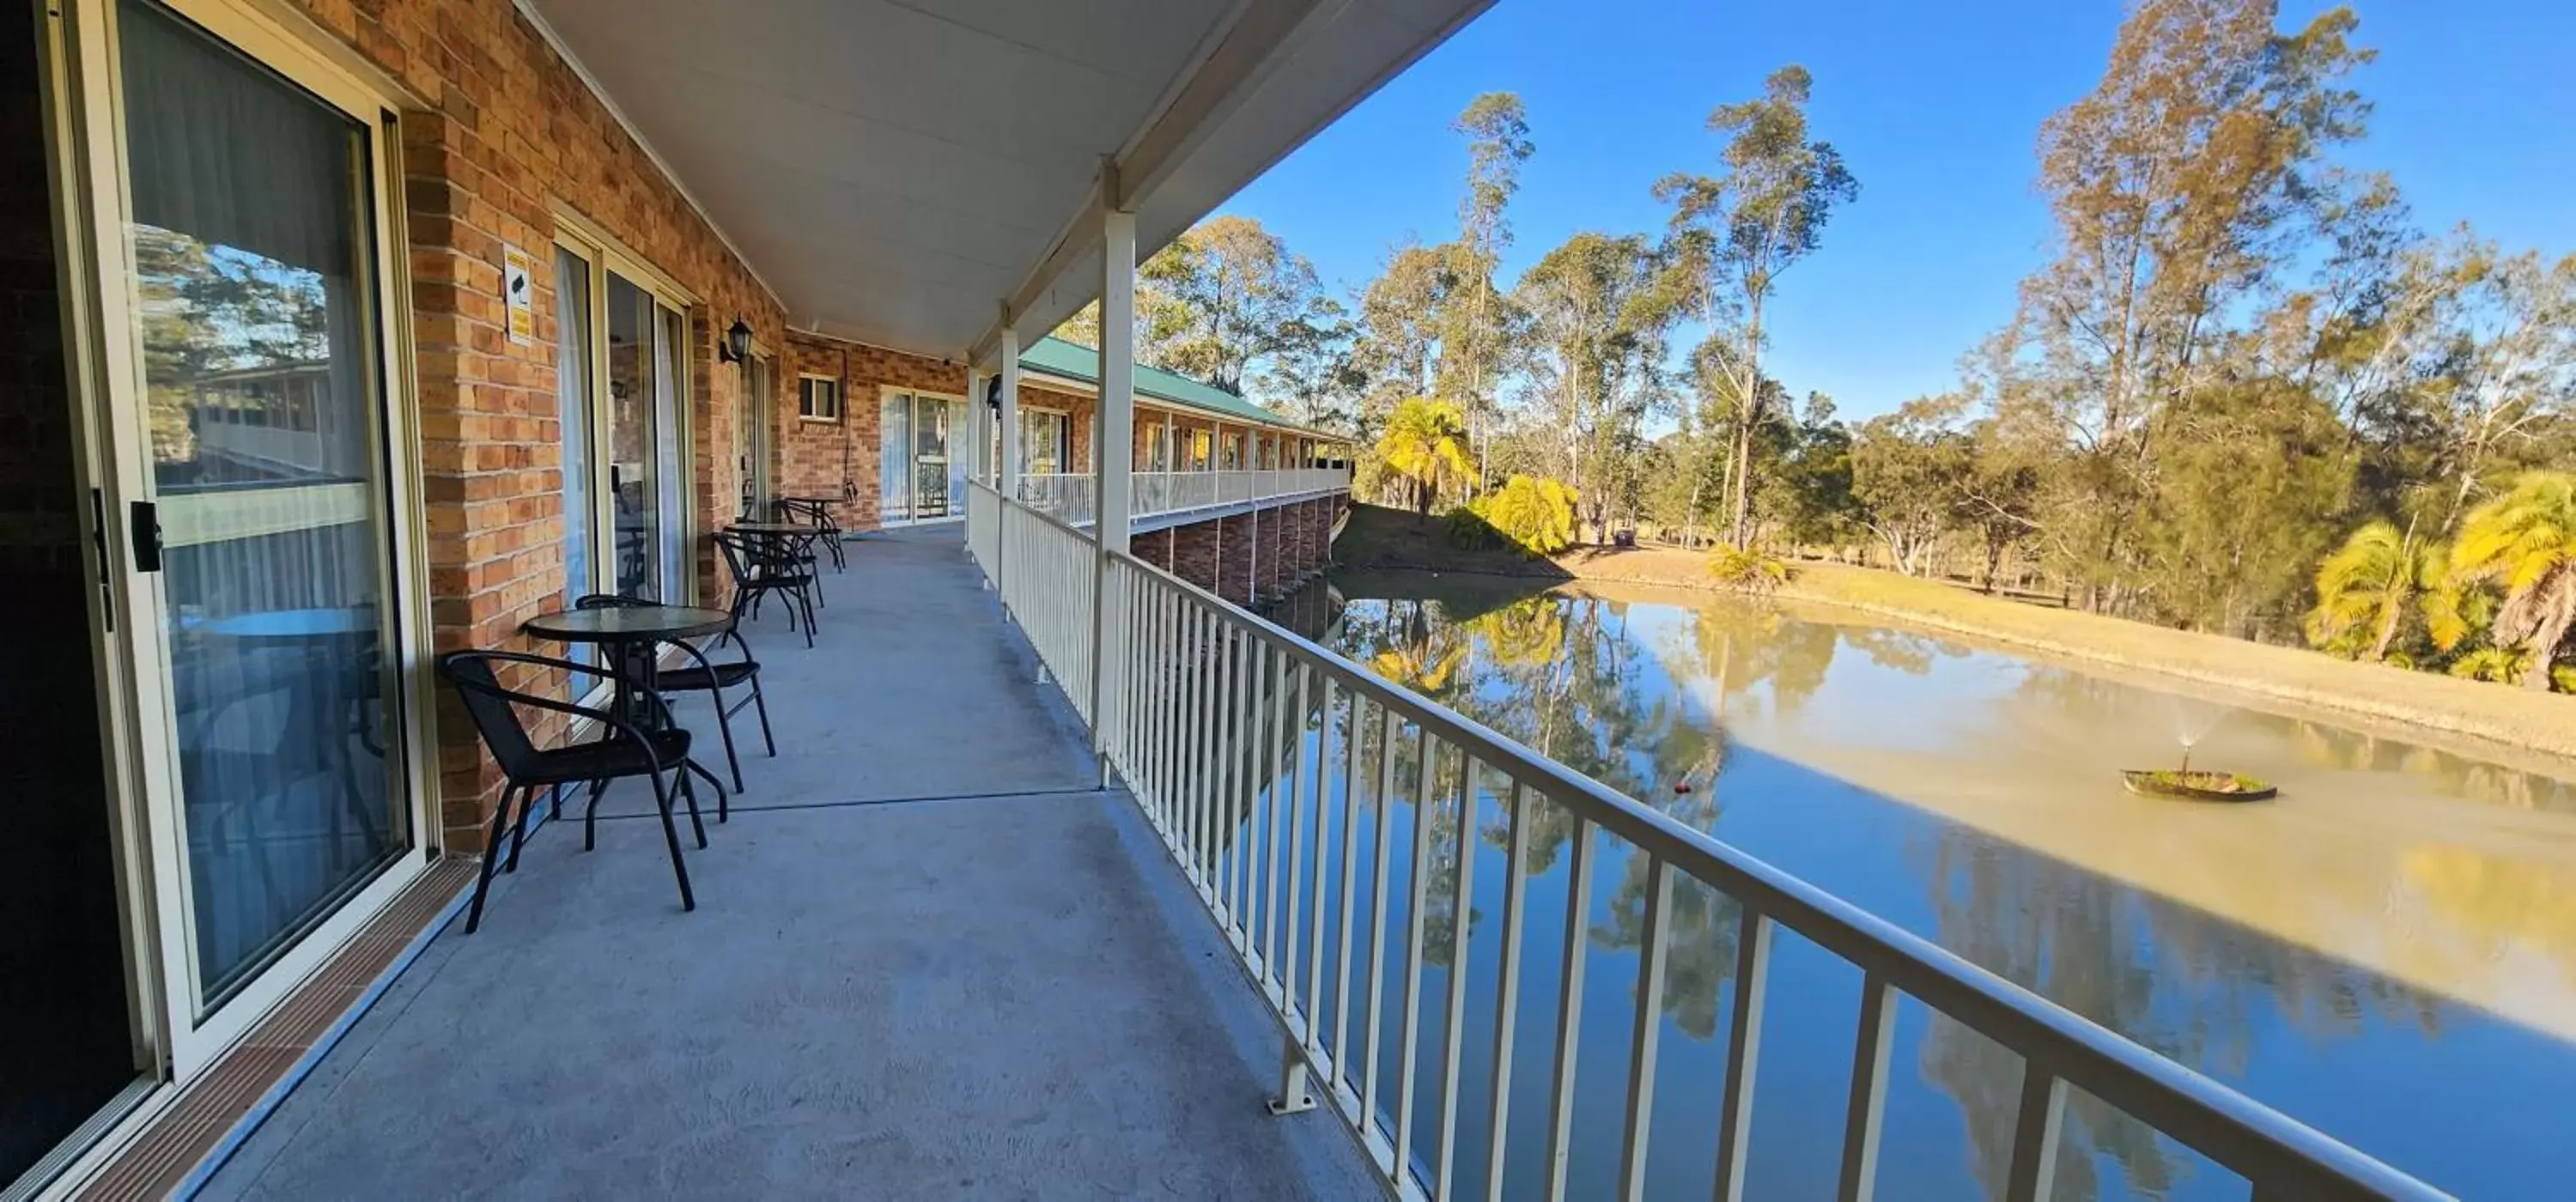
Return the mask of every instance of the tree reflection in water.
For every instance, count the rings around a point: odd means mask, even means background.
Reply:
[[[1447,595],[1352,600],[1340,616],[1334,644],[1367,666],[1699,831],[1718,832],[1733,755],[1725,721],[1798,714],[1816,703],[1842,652],[1871,671],[1922,677],[1974,650],[1916,632],[1795,620],[1767,607],[1715,601],[1632,631],[1630,605],[1596,597]],[[2245,1080],[2263,1038],[2283,1024],[2320,1044],[2409,1028],[2436,1039],[2453,1007],[2418,990],[1962,826],[1922,818],[1899,856],[1924,905],[1918,930],[1966,958],[2176,1060],[2227,1080]],[[2315,764],[2419,774],[2448,794],[2538,810],[2576,810],[2576,792],[2564,783],[2323,725],[2259,713],[2230,719],[2279,737]],[[1922,1080],[1955,1104],[1966,1123],[1965,1165],[1981,1193],[2001,1196],[2023,1067],[2019,1057],[1936,1015],[1915,1049]],[[2070,1098],[2057,1197],[2196,1195],[2216,1184],[2195,1179],[2193,1155],[2081,1092]],[[1720,1049],[1721,1003],[1735,964],[1739,911],[1733,900],[1684,877],[1674,889],[1663,1008],[1682,1035]],[[2430,849],[2409,857],[2406,872],[2437,909],[2510,912],[2506,931],[2576,948],[2576,889],[2553,877],[2500,872],[2492,858]],[[1508,837],[1500,776],[1487,769],[1463,790],[1457,761],[1444,759],[1429,815],[1426,961],[1446,967],[1455,917],[1450,911],[1463,829],[1490,850],[1478,892],[1500,871]],[[2046,665],[2013,660],[2021,671],[2008,687],[2023,699],[2086,720],[2144,722],[2142,690]],[[1633,952],[1641,941],[1649,861],[1605,844],[1604,878],[1585,936],[1599,948]],[[1532,827],[1525,879],[1559,865],[1576,824],[1563,807],[1538,802],[1525,810]],[[1399,802],[1412,798],[1419,766],[1410,736],[1394,749]],[[1375,771],[1380,728],[1335,734]],[[1555,953],[1529,944],[1533,965]],[[1490,934],[1471,954],[1493,955]]]
[[[2409,1023],[2438,1036],[2441,1008],[2436,999],[2385,979],[2044,857],[2019,851],[1980,833],[1953,827],[1939,833],[1932,855],[1937,944],[2173,1060],[2227,1080],[2242,1080],[2254,1052],[2253,1033],[2275,1014],[2318,1041],[2359,1036],[2373,1023]],[[1935,1014],[1921,1050],[1922,1072],[1960,1105],[1967,1121],[1973,1169],[1990,1196],[2002,1197],[2022,1073],[2021,1057]],[[2060,1161],[2060,1197],[2098,1197],[2097,1156],[2118,1164],[2127,1192],[2164,1197],[2175,1185],[2181,1153],[2143,1124],[2080,1091],[2070,1095]]]

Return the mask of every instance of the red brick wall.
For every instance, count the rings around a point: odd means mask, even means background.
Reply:
[[[1287,540],[1287,510],[1283,507],[1250,514],[1255,543],[1252,552],[1253,562],[1253,591],[1256,602],[1275,595],[1280,589],[1283,568],[1282,549]]]
[[[1254,601],[1254,533],[1251,515],[1227,516],[1218,520],[1218,583],[1215,590],[1221,596],[1239,605],[1249,606]]]
[[[411,300],[434,636],[438,647],[525,647],[519,623],[559,604],[565,590],[559,404],[556,393],[553,248],[558,204],[582,216],[700,298],[687,332],[689,490],[701,530],[729,515],[738,486],[729,446],[740,374],[714,365],[713,340],[739,314],[772,346],[786,333],[779,307],[509,0],[290,0],[407,92],[400,103]],[[452,849],[473,850],[499,780],[452,701],[442,696],[437,726],[443,817]],[[531,346],[512,345],[504,334],[500,284],[505,242],[527,250],[535,262],[537,337]],[[714,565],[701,549],[697,578],[711,580]]]
[[[1170,570],[1173,560],[1173,548],[1177,537],[1173,528],[1136,535],[1132,538],[1130,550],[1139,560],[1155,567]]]
[[[799,333],[788,335],[778,371],[782,381],[773,478],[780,495],[844,496],[845,486],[856,489],[856,498],[840,507],[838,517],[846,529],[876,529],[881,522],[881,396],[888,388],[959,397],[966,391],[964,366],[867,345],[840,342]],[[837,380],[841,386],[844,413],[838,422],[807,420],[800,415],[800,379],[807,374]],[[969,430],[954,429],[953,438],[965,439]]]
[[[1218,528],[1216,522],[1202,522],[1174,528],[1171,532],[1170,569],[1183,580],[1213,591],[1217,588],[1218,554]]]

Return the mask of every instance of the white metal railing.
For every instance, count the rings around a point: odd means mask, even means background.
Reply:
[[[966,498],[966,544],[970,555],[989,578],[996,578],[1003,512],[998,491],[980,481],[969,480]]]
[[[1558,1019],[1546,1092],[1545,1196],[1565,1198],[1596,836],[1609,834],[1645,858],[1645,888],[1617,1181],[1619,1197],[1643,1196],[1676,882],[1689,880],[1739,905],[1721,1108],[1716,1138],[1716,1199],[1741,1199],[1772,945],[1784,928],[1860,969],[1864,977],[1840,1157],[1839,1198],[1872,1196],[1898,997],[1909,996],[2025,1059],[2005,1197],[2020,1202],[2049,1197],[2069,1090],[2078,1088],[2250,1180],[2253,1199],[2440,1199],[2447,1195],[1885,921],[1606,787],[1168,573],[1123,554],[1102,559],[1083,535],[1012,505],[1003,532],[1042,540],[1038,555],[1004,550],[1005,597],[1077,708],[1092,709],[1092,641],[1108,674],[1093,729],[1110,762],[1284,1024],[1289,1041],[1276,1110],[1305,1109],[1317,1091],[1361,1136],[1378,1172],[1405,1198],[1455,1197],[1459,1156],[1481,1158],[1487,1197],[1502,1197],[1527,907],[1523,884],[1539,804],[1571,817],[1565,942],[1532,961],[1555,973]],[[1485,1147],[1460,1148],[1459,1099],[1478,812],[1498,807],[1508,828],[1495,989],[1472,1000],[1494,1020]],[[1432,857],[1450,846],[1446,958],[1435,1118],[1427,1148],[1414,1138],[1425,1089],[1421,1026]],[[1389,862],[1397,802],[1410,800],[1407,929],[1388,930]],[[1356,916],[1363,796],[1375,802],[1367,917]],[[1380,1078],[1388,1006],[1399,1010],[1392,1083]],[[1401,978],[1390,997],[1387,940],[1403,938]],[[1112,621],[1098,633],[1088,627],[1096,583]],[[1459,815],[1445,839],[1434,830],[1435,813]],[[1341,855],[1324,854],[1335,830]]]
[[[1347,490],[1349,486],[1348,468],[1300,468],[1269,470],[1136,472],[1131,474],[1131,517],[1143,518],[1261,500]],[[1018,500],[1068,523],[1085,524],[1095,519],[1094,477],[1086,472],[1021,475]]]
[[[970,484],[969,527],[971,535],[977,510],[990,508],[996,517],[991,558],[977,557],[1007,610],[1029,638],[1047,672],[1052,674],[1087,723],[1091,719],[1096,545],[1090,536],[1026,505],[1002,505],[997,490],[976,481]]]

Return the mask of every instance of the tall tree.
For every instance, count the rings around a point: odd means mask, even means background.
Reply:
[[[1315,318],[1325,298],[1311,262],[1289,251],[1283,240],[1251,218],[1222,214],[1202,222],[1177,239],[1171,248],[1140,265],[1139,276],[1176,301],[1183,315],[1179,330],[1170,338],[1157,340],[1160,366],[1239,394],[1253,365],[1280,350],[1285,330],[1293,323]]]
[[[1356,359],[1357,330],[1345,307],[1336,301],[1323,298],[1308,315],[1293,320],[1283,327],[1266,371],[1261,377],[1260,399],[1280,401],[1301,420],[1309,424],[1356,431],[1353,403],[1366,384],[1366,376]]]
[[[2442,436],[2448,489],[2446,516],[2457,520],[2500,468],[2510,470],[2554,419],[2576,410],[2576,254],[2548,263],[2534,252],[2502,257],[2491,247],[2471,243],[2463,273],[2471,277],[2444,333],[2445,368],[2435,389],[2435,420]]]
[[[1907,575],[1919,575],[1929,566],[1928,555],[1952,522],[1960,494],[1973,473],[1974,460],[1967,438],[1952,426],[1967,407],[1964,396],[1923,397],[1859,426],[1850,450],[1852,492],[1859,504],[1859,520],[1884,543],[1898,570]]]
[[[1452,124],[1452,131],[1467,138],[1470,160],[1465,193],[1460,205],[1460,237],[1451,249],[1452,281],[1441,331],[1440,392],[1460,402],[1468,418],[1471,442],[1480,458],[1484,453],[1509,329],[1508,300],[1498,290],[1496,278],[1502,253],[1513,241],[1506,208],[1518,189],[1520,168],[1534,152],[1523,104],[1515,92],[1489,92],[1476,97]]]
[[[1715,325],[1709,337],[1724,348],[1710,359],[1733,375],[1731,424],[1733,445],[1728,483],[1734,543],[1748,543],[1752,498],[1751,463],[1755,434],[1767,415],[1761,363],[1768,307],[1781,273],[1815,251],[1836,206],[1857,198],[1858,183],[1831,144],[1809,138],[1807,111],[1812,81],[1807,69],[1791,64],[1769,75],[1762,98],[1719,106],[1708,119],[1708,129],[1726,138],[1718,176],[1673,174],[1655,184],[1655,198],[1672,206],[1669,257],[1680,273],[1683,299]]]
[[[1364,431],[1376,428],[1399,400],[1435,392],[1433,374],[1440,336],[1439,318],[1454,284],[1454,270],[1450,256],[1412,240],[1392,249],[1380,274],[1365,286],[1359,297],[1356,366],[1370,380],[1360,423]]]
[[[2155,415],[2167,404],[2213,379],[2227,319],[2292,252],[2327,194],[2323,154],[2362,133],[2369,106],[2340,82],[2372,54],[2351,44],[2356,21],[2349,9],[2326,11],[2294,35],[2277,32],[2277,0],[2137,0],[2118,33],[2106,73],[2090,94],[2051,117],[2040,132],[2040,187],[2056,225],[2057,259],[2023,284],[2020,341],[2041,384],[2024,394],[2086,461],[2068,474],[2077,488],[2064,512],[2074,530],[2061,532],[2083,557],[2077,568],[2099,585],[2134,560],[2138,511],[2153,487]]]
[[[1524,274],[1516,289],[1519,305],[1530,314],[1532,325],[1531,387],[1558,442],[1561,469],[1550,473],[1573,484],[1597,532],[1616,509],[1634,512],[1640,480],[1634,468],[1643,448],[1642,421],[1666,397],[1659,368],[1674,310],[1662,287],[1663,265],[1645,237],[1581,232],[1547,254]]]

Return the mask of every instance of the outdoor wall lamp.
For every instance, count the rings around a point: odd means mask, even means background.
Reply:
[[[753,332],[744,319],[738,315],[727,331],[718,348],[720,362],[741,363],[746,361],[751,348]]]

